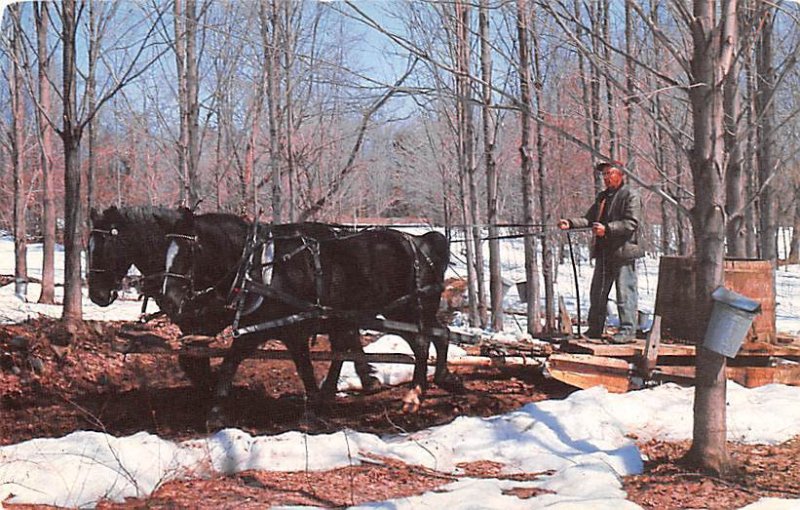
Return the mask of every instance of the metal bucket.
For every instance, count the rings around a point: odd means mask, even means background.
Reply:
[[[703,344],[705,348],[731,358],[735,357],[748,333],[754,319],[761,310],[760,303],[722,287],[718,287],[711,295],[714,302],[711,315]]]
[[[515,283],[520,302],[527,303],[527,281],[520,281]]]

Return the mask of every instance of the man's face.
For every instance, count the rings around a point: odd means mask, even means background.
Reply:
[[[602,174],[605,186],[609,189],[618,189],[622,185],[623,179],[623,173],[618,168],[612,167],[604,169]]]

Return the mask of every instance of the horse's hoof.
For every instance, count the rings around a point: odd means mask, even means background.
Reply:
[[[413,414],[418,412],[421,406],[421,402],[420,398],[422,394],[422,390],[420,386],[416,385],[410,390],[405,395],[402,400],[403,404],[402,411],[405,414]]]
[[[378,378],[373,376],[368,376],[362,383],[363,389],[363,393],[368,395],[376,393],[382,390],[383,386],[381,382]]]
[[[305,410],[299,422],[299,428],[306,432],[320,429],[325,423],[320,417],[316,409],[308,409]]]
[[[463,381],[460,377],[452,373],[449,373],[433,381],[441,388],[452,394],[464,394],[466,391]]]
[[[206,420],[206,427],[209,432],[215,432],[225,428],[225,418],[224,414],[219,406],[214,406],[209,413]]]

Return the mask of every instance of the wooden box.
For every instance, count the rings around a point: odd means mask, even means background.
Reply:
[[[700,341],[704,338],[707,319],[702,318],[695,305],[695,280],[694,259],[687,257],[662,256],[659,265],[659,277],[655,308],[655,314],[662,316],[662,333],[665,337],[693,341]],[[724,285],[731,290],[757,301],[761,304],[761,312],[754,320],[746,341],[758,341],[775,343],[777,338],[776,329],[775,265],[771,261],[748,259],[725,259]]]

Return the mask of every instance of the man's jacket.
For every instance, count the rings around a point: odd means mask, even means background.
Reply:
[[[583,217],[569,218],[570,228],[585,228],[598,221],[606,227],[605,237],[595,239],[592,253],[592,257],[603,256],[609,257],[616,262],[627,262],[642,257],[644,253],[644,249],[639,243],[638,233],[642,210],[642,205],[640,196],[625,183],[619,189],[613,190],[607,189],[599,193],[594,203]]]

